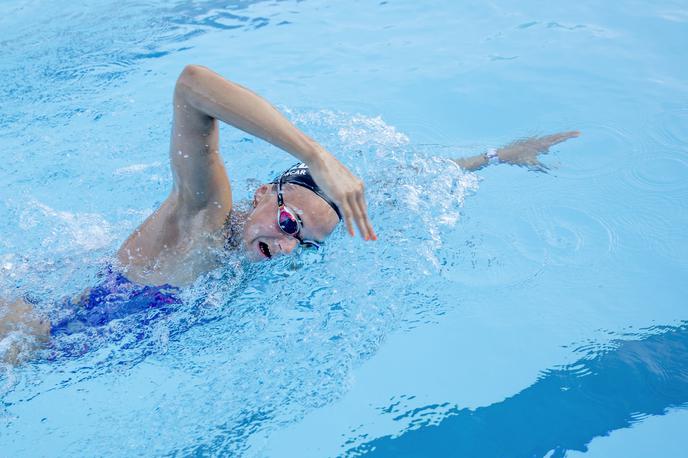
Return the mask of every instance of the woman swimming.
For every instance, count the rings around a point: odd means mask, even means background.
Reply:
[[[33,313],[31,305],[22,299],[0,303],[0,340],[18,329],[37,337],[37,345],[49,340],[50,335],[77,332],[87,326],[97,326],[134,311],[149,308],[163,309],[179,301],[175,293],[203,274],[221,266],[223,251],[241,249],[251,261],[261,261],[292,253],[299,246],[317,248],[342,219],[350,235],[354,236],[354,225],[365,241],[378,239],[367,213],[363,182],[329,152],[294,126],[268,102],[248,89],[227,80],[205,67],[190,64],[182,71],[175,86],[173,102],[174,117],[169,155],[173,174],[173,188],[166,200],[126,240],[117,252],[116,265],[107,267],[102,284],[87,291],[78,298],[64,301],[65,315],[60,319],[51,323]],[[243,213],[233,208],[231,186],[219,149],[219,120],[265,140],[292,155],[301,162],[255,192],[251,211]],[[488,153],[455,161],[466,170],[476,170],[491,163],[502,162],[542,169],[536,155],[548,152],[550,146],[575,136],[577,131],[518,141]],[[21,358],[22,346],[8,344],[4,359],[13,361]]]

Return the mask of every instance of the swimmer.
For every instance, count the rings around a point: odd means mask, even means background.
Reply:
[[[127,238],[116,254],[117,265],[107,267],[102,284],[86,291],[78,298],[66,300],[63,305],[71,312],[62,321],[51,323],[36,315],[26,300],[0,301],[0,342],[6,342],[6,337],[19,332],[36,337],[33,341],[22,345],[10,343],[4,358],[15,362],[49,340],[50,336],[77,332],[87,326],[97,326],[136,310],[167,307],[179,301],[175,295],[179,288],[189,285],[201,275],[221,266],[223,251],[242,249],[250,261],[263,261],[294,253],[298,248],[317,249],[342,220],[350,236],[354,236],[354,227],[365,241],[374,241],[378,239],[368,215],[363,182],[322,146],[299,130],[268,102],[245,87],[227,80],[204,66],[189,65],[182,71],[175,85],[173,100],[174,115],[169,154],[173,177],[173,187],[167,199]],[[300,162],[254,192],[251,210],[244,212],[233,207],[231,186],[219,149],[219,120],[275,145]],[[499,162],[526,166],[539,170],[546,169],[537,159],[538,154],[546,153],[550,146],[576,136],[578,132],[566,132],[543,137],[521,140],[487,153],[454,161],[467,170],[477,170],[487,165]],[[125,306],[118,291],[126,291],[129,299]]]

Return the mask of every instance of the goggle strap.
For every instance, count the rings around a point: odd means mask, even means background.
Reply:
[[[283,202],[282,187],[282,176],[281,176],[277,183],[277,199],[278,207],[282,208],[284,206]]]
[[[278,225],[283,232],[296,238],[299,242],[301,246],[311,246],[318,250],[322,244],[311,241],[306,242],[298,235],[301,229],[302,224],[298,215],[294,214],[289,208],[284,205],[282,191],[282,184],[283,174],[276,183],[277,187],[278,218]],[[297,224],[297,231],[293,234],[291,234],[282,228],[281,221],[281,215],[283,211],[289,214]]]

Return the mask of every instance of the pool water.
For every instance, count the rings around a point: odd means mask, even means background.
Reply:
[[[679,1],[630,2],[402,1],[256,1],[138,2],[97,0],[86,4],[10,0],[0,3],[0,298],[28,294],[45,314],[59,313],[59,298],[74,295],[93,284],[124,238],[168,195],[172,181],[167,159],[172,87],[185,63],[203,64],[265,96],[366,180],[370,212],[380,239],[376,244],[349,239],[340,228],[321,252],[250,266],[238,255],[182,292],[184,304],[163,318],[135,314],[92,331],[61,337],[29,364],[0,368],[0,456],[190,456],[305,457],[346,456],[607,457],[686,456],[688,419],[688,262],[688,6]],[[237,200],[249,199],[255,187],[295,161],[269,145],[224,125],[220,144]],[[465,174],[447,159],[480,153],[518,138],[579,129],[583,135],[554,147],[544,159],[548,173],[503,165]]]

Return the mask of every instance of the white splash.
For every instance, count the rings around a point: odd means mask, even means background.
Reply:
[[[340,140],[346,144],[353,145],[378,144],[383,144],[392,147],[406,145],[410,142],[409,138],[404,134],[397,131],[396,128],[384,122],[381,116],[369,117],[358,114],[350,118],[348,125],[339,129],[338,134]]]
[[[337,128],[338,140],[343,143],[345,147],[350,147],[366,145],[385,145],[391,147],[406,145],[410,143],[408,136],[397,131],[395,127],[386,123],[381,116],[369,116],[361,114],[352,115],[347,113],[324,110],[305,112],[295,112],[288,108],[282,107],[283,111],[287,113],[293,122],[311,127],[320,127]]]
[[[20,228],[27,231],[41,224],[51,228],[49,232],[44,238],[40,244],[46,247],[54,247],[60,250],[76,247],[87,250],[95,250],[107,247],[114,239],[110,223],[99,214],[91,213],[75,213],[56,210],[38,201],[32,201],[20,215],[19,224]]]
[[[143,172],[147,170],[152,168],[156,168],[161,166],[160,162],[156,161],[156,162],[145,164],[146,163],[138,164],[133,164],[128,166],[122,167],[115,169],[113,173],[116,175],[129,175]]]

